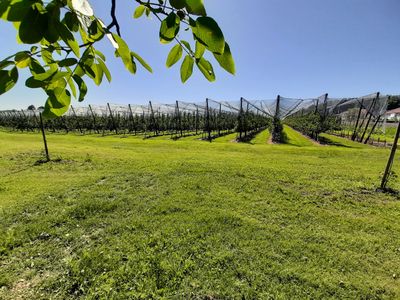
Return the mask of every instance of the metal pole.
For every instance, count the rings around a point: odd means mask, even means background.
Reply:
[[[129,132],[132,132],[133,124],[134,124],[134,120],[132,111],[131,106],[129,103],[128,105],[130,116],[129,118],[131,122],[131,126],[130,127]]]
[[[353,134],[351,139],[353,142],[356,138],[357,133],[358,129],[359,122],[361,115],[362,110],[364,101],[364,99],[361,100],[361,101],[359,110],[357,118],[356,123]]]
[[[89,107],[93,120],[93,127],[96,132],[97,130],[98,135],[99,133],[99,131],[96,125],[96,121],[94,113],[90,104]]]
[[[118,134],[118,130],[114,120],[114,117],[111,110],[110,105],[111,104],[107,103],[107,106],[109,110],[111,119],[112,121],[113,126],[115,130],[116,134]]]
[[[372,111],[375,107],[377,100],[378,102],[379,97],[379,93],[377,93],[377,96],[373,101],[369,110],[369,114],[370,114],[365,128],[361,138],[360,141],[361,142],[363,142],[363,140],[368,129],[368,127],[372,118],[373,114]]]
[[[239,139],[242,140],[243,130],[243,98],[241,98],[240,100],[240,104],[239,121]]]
[[[50,159],[47,143],[44,127],[42,116],[42,114],[40,111],[39,114],[40,122],[42,134],[44,145],[46,157],[46,161],[50,161]]]
[[[371,130],[368,136],[364,142],[364,144],[368,144],[367,143],[374,131],[381,118],[381,116],[378,116],[378,117]]]
[[[75,118],[76,119],[78,128],[81,134],[82,134],[82,129],[81,127],[78,119],[74,109],[72,105],[71,104],[71,109]]]
[[[206,129],[208,133],[208,140],[211,142],[212,141],[211,134],[210,122],[209,105],[209,100],[207,97],[206,102]]]
[[[400,122],[399,122],[396,133],[390,156],[385,170],[384,175],[382,179],[381,185],[381,189],[385,190],[389,177],[390,173],[393,163],[397,148],[397,146],[400,134]]]

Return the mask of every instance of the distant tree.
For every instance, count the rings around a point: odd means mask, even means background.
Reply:
[[[0,61],[0,95],[10,90],[17,82],[19,75],[19,69],[28,69],[31,75],[24,84],[29,88],[41,88],[47,95],[44,112],[45,117],[57,117],[67,112],[71,102],[71,95],[82,102],[87,92],[86,78],[90,78],[96,85],[100,85],[104,77],[111,82],[111,75],[105,63],[106,57],[94,46],[106,36],[115,49],[115,55],[119,58],[130,73],[136,73],[138,63],[152,73],[151,68],[138,54],[131,50],[122,38],[116,12],[116,0],[111,0],[111,22],[107,26],[96,16],[88,0],[0,0],[0,18],[13,23],[17,31],[17,38],[20,43],[32,45],[30,49],[13,54]],[[221,67],[230,73],[235,74],[235,67],[229,46],[220,28],[214,19],[208,16],[202,0],[167,0],[149,1],[133,0],[137,5],[133,14],[134,18],[153,15],[160,21],[159,39],[162,44],[175,43],[168,55],[166,62],[167,67],[171,67],[184,57],[180,70],[181,80],[185,83],[191,76],[195,64],[208,81],[215,81],[215,75],[212,64],[203,56],[206,51],[211,52]],[[179,33],[185,30],[190,30],[194,45],[180,38]]]
[[[390,98],[389,102],[388,100],[388,110],[390,110],[395,109],[400,107],[400,95],[392,95]]]
[[[33,110],[31,111],[36,110],[35,106],[34,105],[30,105],[30,107],[29,105],[27,109],[29,110]]]

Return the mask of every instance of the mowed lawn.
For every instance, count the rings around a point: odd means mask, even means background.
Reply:
[[[290,132],[291,138],[300,141],[295,145],[269,145],[261,142],[240,144],[232,142],[230,137],[211,143],[189,138],[181,141],[114,136],[105,137],[49,134],[48,138],[50,153],[55,162],[35,164],[42,156],[41,136],[36,133],[29,134],[0,132],[0,299],[323,299],[400,299],[400,201],[398,195],[376,192],[389,153],[389,149],[353,148],[350,143],[342,147],[338,137],[334,142],[335,146],[317,146]],[[395,178],[389,185],[395,189],[400,189],[399,181]],[[400,173],[400,159],[396,157],[394,172]]]

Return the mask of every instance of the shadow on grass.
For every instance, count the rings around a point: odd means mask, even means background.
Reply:
[[[323,136],[319,136],[319,140],[320,144],[325,145],[341,147],[348,148],[354,148],[354,147],[347,145],[344,144],[337,141],[334,141],[328,138]]]

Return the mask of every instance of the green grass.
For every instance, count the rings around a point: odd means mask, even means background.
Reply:
[[[284,142],[288,145],[300,147],[313,146],[315,146],[315,143],[314,143],[309,139],[290,127],[286,125],[284,125],[284,129],[283,131],[286,136],[286,141]]]
[[[251,140],[251,144],[258,145],[263,145],[267,144],[270,137],[270,133],[268,129],[266,129],[259,133]]]
[[[236,140],[237,137],[237,133],[231,133],[233,134],[228,134],[214,139],[213,142],[220,143],[230,143]]]
[[[325,133],[321,133],[319,137],[320,141],[322,144],[338,146],[340,147],[355,148],[361,149],[362,148],[371,148],[371,146],[363,144],[363,143],[356,142],[349,139],[340,137],[333,135]]]
[[[400,297],[400,202],[397,196],[375,192],[390,150],[370,147],[358,149],[332,146],[320,147],[295,147],[288,145],[257,145],[222,142],[211,143],[193,140],[175,141],[116,137],[48,135],[50,154],[61,161],[34,165],[42,157],[40,134],[0,133],[0,270],[0,299],[328,299],[394,299]],[[391,187],[399,189],[400,183],[393,180]],[[394,171],[399,174],[400,168],[397,158]]]

